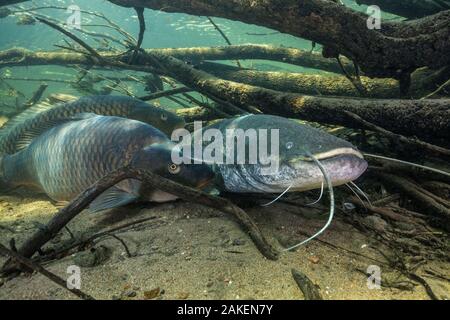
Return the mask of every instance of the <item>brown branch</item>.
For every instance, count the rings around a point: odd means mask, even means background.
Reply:
[[[164,70],[153,67],[155,59],[169,72],[171,76],[186,86],[207,96],[229,102],[239,106],[255,106],[263,112],[273,114],[323,123],[343,125],[356,128],[364,128],[359,121],[349,122],[349,116],[342,111],[349,111],[374,124],[393,132],[407,136],[416,136],[427,141],[439,139],[447,140],[447,132],[450,125],[450,99],[415,100],[349,99],[334,97],[318,97],[285,92],[281,92],[221,79],[197,69],[181,60],[162,54],[156,54],[153,50],[151,54],[141,52],[137,60],[140,65],[130,65],[113,59],[113,54],[108,52],[104,55],[108,65],[126,70],[164,74]],[[92,60],[82,54],[63,52],[32,52],[22,49],[11,49],[0,53],[0,66],[23,65],[21,66],[50,64],[67,65],[73,64],[82,65],[93,65]],[[129,54],[121,55],[122,61],[127,61]]]
[[[180,88],[176,88],[168,90],[156,92],[149,95],[139,97],[140,100],[147,101],[161,98],[182,93],[186,93],[192,91],[192,89],[185,87],[178,87]]]
[[[203,61],[234,60],[265,60],[274,61],[315,69],[341,74],[343,73],[338,63],[333,59],[328,59],[317,53],[313,53],[299,49],[294,48],[278,47],[270,45],[248,44],[244,45],[235,45],[215,47],[170,48],[156,49],[146,49],[146,52],[153,53],[157,53],[169,55],[181,60],[190,61],[195,64],[199,64]],[[341,61],[347,71],[354,72],[353,64],[347,59],[342,56]]]
[[[123,180],[131,178],[141,180],[144,185],[172,194],[186,201],[202,204],[229,214],[235,217],[244,229],[250,236],[263,255],[270,259],[278,259],[278,253],[276,249],[270,245],[257,226],[249,216],[241,209],[236,206],[231,202],[225,199],[207,194],[189,187],[184,186],[172,181],[159,176],[151,172],[127,167],[123,167],[107,175],[83,192],[55,215],[46,226],[46,228],[40,229],[27,240],[18,250],[20,254],[26,257],[31,257],[46,243],[51,239],[74,218],[102,193],[112,186]],[[8,261],[3,267],[2,272],[7,273],[17,270],[17,266]]]
[[[319,43],[333,51],[343,55],[356,62],[367,76],[398,78],[403,72],[411,72],[421,67],[439,68],[450,64],[450,29],[448,28],[450,19],[450,10],[444,11],[432,16],[409,22],[383,22],[383,30],[373,30],[367,27],[368,15],[331,1],[315,0],[197,0],[109,0],[113,3],[127,7],[134,6],[140,6],[156,10],[162,10],[166,12],[178,12],[195,15],[220,17],[266,27]]]
[[[41,262],[43,261],[47,262],[61,256],[67,255],[72,249],[79,248],[83,248],[97,239],[102,237],[109,236],[117,232],[139,224],[157,219],[153,215],[152,217],[146,218],[141,219],[126,223],[122,225],[115,227],[109,229],[95,234],[91,236],[86,239],[75,242],[63,247],[63,248],[57,250],[43,255],[38,256],[36,260]]]
[[[266,113],[298,118],[306,120],[351,126],[362,127],[357,121],[349,122],[344,110],[352,112],[372,123],[382,126],[388,130],[408,135],[416,135],[426,138],[432,136],[444,138],[450,124],[450,117],[443,115],[449,113],[450,100],[443,99],[439,100],[386,100],[348,99],[325,97],[315,97],[276,91],[224,80],[214,77],[209,74],[196,69],[175,58],[154,53],[155,58],[168,69],[178,71],[176,79],[185,85],[204,94],[219,97],[224,100],[232,102],[237,105],[254,105]]]
[[[450,225],[450,210],[445,204],[445,199],[438,200],[436,196],[427,194],[427,191],[421,188],[414,183],[404,178],[390,174],[381,172],[377,172],[377,176],[378,176],[388,183],[389,185],[401,190],[412,197],[413,199],[425,209],[430,210],[430,213],[433,213],[437,216],[443,218],[446,223]]]
[[[67,290],[71,292],[80,298],[84,300],[96,300],[91,296],[78,289],[74,288],[70,289],[67,285],[67,282],[55,274],[50,272],[41,266],[35,263],[29,259],[7,248],[0,243],[0,252],[11,257],[15,261],[20,264],[22,264],[35,271],[43,275],[53,282]]]
[[[231,46],[232,44],[228,37],[226,35],[222,30],[214,21],[211,17],[207,17],[208,20],[224,39],[227,44]],[[241,65],[239,60],[236,60],[236,63],[239,68],[242,68],[242,65]]]
[[[252,85],[279,91],[315,95],[331,96],[354,97],[360,97],[361,93],[357,90],[351,81],[346,77],[335,75],[322,75],[288,72],[262,71],[251,69],[239,68],[221,63],[209,62],[203,62],[196,67],[219,78]],[[362,77],[358,80],[364,88],[365,87],[364,93],[365,97],[376,98],[398,98],[400,95],[399,84],[397,80],[391,79],[371,79],[366,77]],[[426,85],[417,79],[417,85],[414,81],[411,93],[411,97],[422,97],[427,91]]]
[[[358,121],[362,124],[368,129],[382,134],[388,138],[393,144],[399,144],[399,142],[404,145],[408,146],[414,150],[421,150],[426,153],[429,152],[434,155],[440,156],[450,160],[450,150],[445,148],[434,145],[420,140],[415,138],[409,138],[402,135],[396,134],[392,132],[371,123],[365,120],[353,113],[348,111],[344,111],[352,120]]]
[[[79,44],[84,48],[94,57],[101,61],[103,60],[103,57],[99,55],[99,53],[86,43],[82,40],[71,33],[67,31],[63,28],[52,22],[45,19],[39,17],[35,17],[37,20],[64,34]]]
[[[305,298],[305,300],[323,300],[323,298],[319,291],[317,286],[304,274],[297,270],[293,269],[292,268],[291,272],[294,279],[303,293]]]
[[[144,34],[146,29],[146,24],[144,15],[144,11],[145,9],[140,7],[136,7],[133,9],[135,9],[139,22],[139,33],[137,42],[136,46],[133,51],[133,53],[130,58],[128,62],[130,64],[133,62],[137,55],[140,49],[144,38]]]
[[[34,92],[33,96],[25,103],[24,108],[28,108],[36,104],[42,97],[42,96],[47,88],[48,88],[48,85],[46,84],[41,84],[38,89]]]

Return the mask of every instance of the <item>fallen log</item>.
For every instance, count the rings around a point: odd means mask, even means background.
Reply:
[[[146,52],[151,53],[157,53],[169,55],[179,59],[197,64],[203,61],[234,60],[267,60],[281,62],[293,65],[336,73],[341,75],[343,71],[335,59],[324,58],[321,54],[316,53],[294,48],[278,47],[270,45],[247,44],[245,45],[236,45],[216,47],[171,48],[157,49],[147,49]],[[347,58],[342,58],[343,64],[346,70],[354,73],[354,66]]]
[[[394,100],[380,99],[351,99],[336,97],[327,97],[296,94],[277,91],[217,78],[178,59],[162,54],[141,52],[136,58],[135,65],[130,65],[125,62],[129,60],[129,54],[110,53],[102,54],[102,62],[95,62],[88,56],[84,54],[71,52],[32,52],[21,49],[13,49],[0,52],[0,66],[21,66],[54,64],[59,65],[70,65],[75,64],[91,66],[98,66],[102,68],[111,67],[139,72],[150,72],[165,75],[173,78],[190,88],[216,100],[228,101],[238,106],[255,106],[265,113],[336,125],[342,125],[355,128],[364,128],[359,121],[350,121],[345,111],[356,114],[364,120],[390,131],[407,136],[416,136],[424,140],[432,141],[439,139],[446,141],[450,124],[450,99],[411,100],[401,99]]]
[[[335,58],[342,54],[356,63],[367,76],[394,78],[402,81],[407,91],[409,74],[420,67],[438,68],[450,65],[450,55],[446,54],[450,51],[450,10],[443,11],[434,15],[408,22],[383,22],[381,31],[367,27],[368,15],[355,11],[336,2],[321,0],[158,0],[108,0],[113,3],[121,6],[135,8],[146,8],[171,12],[178,12],[204,16],[219,17],[267,27],[324,45],[324,56]],[[6,0],[0,2],[0,6],[18,2],[26,2],[22,0]]]
[[[420,137],[426,140],[432,138],[446,138],[450,127],[450,99],[426,100],[394,100],[372,99],[348,99],[332,97],[319,97],[280,92],[235,82],[220,79],[202,71],[196,69],[173,57],[160,55],[153,55],[154,58],[167,69],[175,72],[169,75],[174,77],[185,85],[206,95],[210,94],[232,102],[237,105],[243,105],[247,104],[256,106],[265,113],[304,119],[310,121],[344,125],[361,129],[361,123],[349,120],[345,111],[354,113],[363,119],[395,133]]]
[[[417,68],[427,66],[431,68],[440,68],[450,64],[450,10],[409,22],[383,22],[381,31],[367,27],[368,16],[335,2],[322,0],[157,0],[110,0],[110,2],[127,7],[142,7],[169,12],[179,12],[195,15],[219,17],[267,27],[322,44],[325,48],[324,52],[327,57],[337,57],[340,53],[356,63],[366,75],[370,76],[395,78],[407,83],[408,75]],[[419,29],[420,36],[409,36]],[[390,35],[383,34],[385,28]]]
[[[269,72],[239,68],[217,63],[205,62],[198,65],[197,68],[219,78],[252,85],[284,92],[288,92],[312,95],[360,97],[360,93],[346,77],[342,76],[327,76],[298,73],[280,72]],[[370,79],[366,77],[361,77],[361,82],[365,89],[365,97],[378,98],[400,98],[400,90],[398,81],[393,79]],[[423,87],[415,87],[410,90],[410,96],[421,97],[426,94]]]
[[[204,47],[182,48],[145,49],[145,52],[152,54],[160,54],[169,55],[184,61],[195,65],[207,60],[211,61],[232,60],[264,60],[275,61],[298,66],[342,74],[342,70],[335,59],[323,58],[320,54],[307,52],[299,49],[278,47],[266,45],[258,45],[251,44],[247,45],[238,45],[223,47]],[[4,66],[14,66],[14,62],[22,62],[30,65],[39,64],[40,59],[43,56],[50,58],[53,51],[45,51],[35,52],[22,48],[13,48],[0,52],[0,60],[10,61],[9,63],[5,63]],[[71,59],[77,59],[76,55],[72,52],[67,51],[65,57],[60,55],[55,55],[53,63],[58,64],[64,61],[64,58]],[[344,68],[354,73],[354,66],[348,59],[342,58]],[[107,57],[115,56],[114,52],[104,52],[100,55]]]

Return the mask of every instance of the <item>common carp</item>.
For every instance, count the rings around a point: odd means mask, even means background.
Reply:
[[[13,155],[5,155],[0,158],[0,180],[9,187],[25,186],[43,192],[56,201],[69,201],[108,173],[128,163],[134,167],[148,169],[162,176],[192,187],[201,187],[213,179],[214,175],[207,165],[174,165],[171,160],[171,149],[174,145],[164,133],[152,126],[139,121],[110,116],[102,116],[91,114],[79,114],[49,129],[33,139],[28,147]],[[155,190],[146,190],[138,180],[128,179],[111,188],[94,201],[89,208],[93,212],[120,206],[140,200],[162,202],[175,199],[171,195]]]
[[[238,193],[276,193],[290,191],[305,191],[320,188],[325,181],[323,173],[311,156],[320,161],[329,176],[333,186],[341,185],[357,179],[364,172],[368,166],[361,153],[351,143],[314,128],[283,117],[268,115],[247,115],[232,119],[226,119],[194,132],[189,148],[194,144],[200,133],[204,152],[213,139],[208,139],[214,136],[213,144],[217,147],[215,151],[215,159],[223,158],[223,161],[214,161],[202,160],[210,164],[216,174],[216,185],[219,190]],[[269,144],[272,150],[267,152],[277,164],[277,168],[268,175],[267,171],[267,162],[263,163],[259,160],[255,163],[248,162],[252,155],[246,154],[244,162],[236,161],[242,151],[249,151],[256,143],[260,147],[261,130],[266,130],[267,136],[272,132],[277,135],[276,148]],[[235,135],[238,131],[244,139],[245,149],[239,151],[237,149],[240,142],[231,141],[225,138]],[[225,160],[227,154],[232,154],[232,164]],[[218,132],[224,137],[222,141],[216,142]],[[177,148],[181,147],[186,151],[184,138],[184,142],[180,142]],[[252,135],[257,137],[257,141],[249,141]],[[193,148],[190,154],[195,154]],[[259,155],[262,150],[257,150]],[[199,158],[197,153],[194,158]],[[209,133],[206,139],[205,133]]]
[[[101,115],[118,116],[136,120],[147,123],[157,128],[164,133],[170,136],[173,130],[184,127],[184,119],[170,112],[134,98],[122,96],[108,96],[97,96],[83,97],[73,101],[58,104],[52,107],[48,105],[38,105],[31,108],[15,118],[11,119],[0,132],[0,154],[12,154],[27,146],[30,142],[30,137],[37,136],[39,132],[42,132],[51,127],[60,120],[74,115],[80,113],[92,113]]]

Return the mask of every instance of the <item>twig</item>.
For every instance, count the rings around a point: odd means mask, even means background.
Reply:
[[[148,218],[145,218],[127,223],[95,234],[91,236],[84,240],[81,240],[75,243],[73,243],[63,248],[45,255],[38,258],[39,261],[49,261],[66,254],[71,250],[75,248],[81,248],[85,247],[90,243],[99,238],[110,235],[115,232],[146,222],[157,218],[153,216]]]
[[[103,61],[104,59],[99,53],[82,40],[70,32],[67,31],[63,28],[52,22],[45,19],[39,17],[35,17],[37,20],[51,27],[64,34],[76,42],[88,51],[89,53],[100,61]]]
[[[423,141],[416,138],[409,138],[399,134],[394,133],[376,125],[369,122],[365,120],[359,116],[349,111],[344,110],[343,112],[353,120],[358,122],[363,125],[368,129],[382,134],[395,144],[397,144],[400,142],[410,146],[417,149],[432,153],[436,155],[443,156],[450,159],[450,150],[445,148],[428,143]]]
[[[30,99],[25,103],[24,108],[28,108],[36,104],[42,97],[42,96],[47,88],[48,88],[48,85],[46,84],[41,84],[39,87]]]
[[[305,298],[305,300],[323,300],[323,298],[320,293],[316,285],[304,274],[297,270],[293,269],[292,268],[291,272],[294,279],[303,293]]]
[[[424,288],[427,293],[432,300],[440,300],[433,291],[431,287],[429,285],[423,278],[418,275],[414,273],[407,272],[407,274],[410,278],[411,279],[421,284]]]
[[[118,25],[101,13],[90,11],[84,10],[80,10],[80,12],[100,18],[107,22],[110,25],[100,25],[103,27],[107,27],[113,29],[122,35],[126,38],[125,42],[131,43],[136,42],[134,38],[131,34],[127,32]],[[48,9],[54,9],[67,11],[67,6],[44,6],[38,7],[26,8],[19,6],[22,10],[14,10],[13,13],[27,12],[27,13],[39,10]],[[106,37],[118,43],[118,41],[111,37],[109,36]]]
[[[71,239],[75,239],[74,235],[71,230],[70,230],[68,226],[64,226],[66,227],[64,228],[68,233],[70,235]]]
[[[110,236],[117,240],[121,243],[125,250],[128,258],[131,258],[132,256],[127,245],[126,244],[123,239],[119,238],[117,235],[113,234],[110,235]]]
[[[21,255],[7,248],[0,243],[0,252],[11,257],[14,260],[21,264],[25,265],[31,269],[43,275],[58,285],[71,292],[77,296],[84,300],[96,300],[91,296],[78,289],[74,288],[70,289],[67,285],[67,282],[58,276],[45,269],[41,266],[35,263],[29,259],[24,257]]]
[[[432,212],[436,213],[447,221],[447,224],[450,220],[450,209],[445,206],[447,202],[443,199],[441,199],[434,195],[427,194],[428,192],[407,179],[383,172],[377,172],[377,176],[378,176],[391,185],[404,191],[424,207]]]
[[[128,62],[131,65],[137,56],[141,47],[143,41],[144,35],[146,28],[146,24],[144,14],[144,10],[146,10],[142,7],[136,7],[134,8],[137,14],[139,22],[139,33],[137,42],[136,46],[133,51],[133,53]]]
[[[435,95],[444,89],[449,85],[450,85],[450,79],[448,80],[437,88],[436,90],[429,94],[421,98],[421,100],[428,99]]]
[[[361,81],[359,74],[359,69],[355,63],[354,64],[356,74],[356,78],[349,74],[347,70],[345,68],[342,62],[340,57],[338,56],[336,59],[342,71],[342,72],[346,77],[353,85],[358,92],[359,92],[362,97],[367,96],[367,92]]]
[[[147,101],[170,96],[182,93],[186,93],[192,91],[192,89],[185,87],[178,87],[180,88],[176,88],[168,90],[156,92],[146,96],[142,96],[137,99],[139,99],[145,101]]]
[[[211,17],[207,17],[207,18],[214,27],[220,34],[224,39],[228,45],[232,45],[231,41],[229,39],[226,35],[221,29],[214,21]],[[242,65],[241,65],[239,60],[236,60],[236,63],[239,68],[242,68]]]

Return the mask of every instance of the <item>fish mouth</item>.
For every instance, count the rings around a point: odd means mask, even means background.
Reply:
[[[364,159],[363,155],[358,150],[351,148],[339,148],[312,155],[321,163],[328,174],[333,186],[341,185],[357,179],[366,171],[368,164]],[[312,158],[308,157],[298,157],[289,161],[296,172],[294,179],[292,181],[294,191],[305,191],[320,188],[325,181],[323,174]]]

